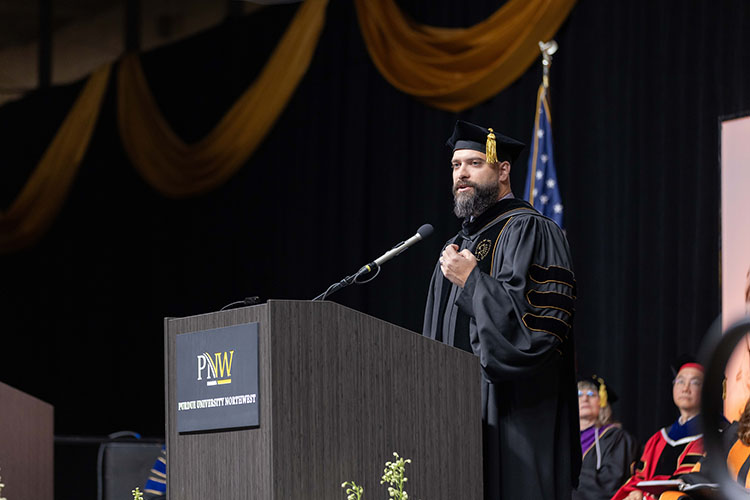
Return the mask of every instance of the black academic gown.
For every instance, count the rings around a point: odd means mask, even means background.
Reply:
[[[597,451],[596,442],[583,452],[583,457],[578,487],[573,493],[573,500],[610,500],[620,487],[632,475],[634,462],[638,459],[638,445],[634,438],[619,426],[611,426],[602,430],[599,436],[599,455]]]
[[[500,201],[473,221],[465,221],[462,231],[450,242],[471,250],[479,261],[462,290],[445,279],[437,264],[432,278],[425,311],[423,335],[470,351],[479,357],[482,374],[484,465],[484,497],[488,500],[545,500],[570,499],[572,489],[577,482],[581,458],[573,341],[571,328],[574,305],[575,285],[567,241],[558,226],[522,200],[506,199]]]

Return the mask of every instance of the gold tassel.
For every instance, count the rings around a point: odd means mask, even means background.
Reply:
[[[489,128],[489,133],[487,137],[486,144],[486,159],[487,163],[493,164],[498,162],[496,150],[496,139],[492,128]]]
[[[599,404],[601,408],[607,407],[608,401],[608,396],[605,383],[603,379],[595,376],[599,384],[599,396],[600,402]]]

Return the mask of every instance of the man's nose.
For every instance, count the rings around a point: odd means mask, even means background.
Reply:
[[[462,162],[457,168],[456,171],[456,177],[462,179],[468,177],[468,170]]]

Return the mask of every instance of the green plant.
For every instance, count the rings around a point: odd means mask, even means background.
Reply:
[[[388,489],[389,497],[394,500],[408,500],[408,494],[403,488],[408,479],[405,475],[405,468],[406,464],[411,463],[411,459],[406,459],[399,456],[395,451],[392,455],[397,459],[393,462],[390,461],[386,462],[383,475],[380,484],[389,484]],[[345,488],[347,495],[347,500],[362,500],[363,488],[352,481],[347,481],[341,484],[341,488]]]
[[[352,481],[350,482],[346,482],[342,483],[341,487],[346,489],[347,496],[347,500],[361,500],[363,492],[363,487],[357,485]]]
[[[408,479],[405,475],[405,467],[407,463],[411,463],[411,459],[406,459],[399,457],[398,453],[394,452],[395,462],[386,462],[383,476],[380,484],[388,483],[390,485],[388,488],[389,497],[395,500],[408,500],[408,494],[403,488]]]

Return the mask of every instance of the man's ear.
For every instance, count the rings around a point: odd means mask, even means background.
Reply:
[[[508,182],[511,169],[511,164],[507,161],[503,161],[498,164],[499,179],[503,182]]]

